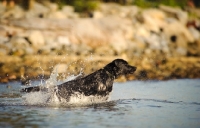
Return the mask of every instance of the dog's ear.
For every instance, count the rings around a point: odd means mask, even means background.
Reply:
[[[113,61],[113,66],[114,64],[113,69],[115,73],[115,76],[118,77],[119,77],[121,72],[120,69],[120,67],[123,65],[120,63],[120,59],[117,59]]]
[[[117,68],[119,65],[119,60],[117,59],[113,61],[113,63]]]
[[[124,64],[128,64],[127,61],[126,61],[122,59],[117,59],[112,62],[114,63],[116,67],[120,67]]]

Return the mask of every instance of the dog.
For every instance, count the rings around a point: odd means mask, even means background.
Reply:
[[[62,99],[66,99],[64,100],[69,101],[70,96],[71,96],[77,92],[86,96],[99,96],[104,97],[108,96],[111,91],[113,86],[114,80],[120,76],[134,73],[136,71],[136,67],[129,65],[126,60],[120,59],[116,59],[111,62],[112,63],[107,64],[104,68],[98,70],[84,77],[75,79],[56,86],[56,94],[59,100]],[[30,87],[22,89],[22,92],[29,92],[40,91],[42,90],[40,86],[36,86],[34,87]]]

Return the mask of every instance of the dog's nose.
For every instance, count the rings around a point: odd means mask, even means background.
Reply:
[[[134,67],[133,65],[134,71],[136,71],[137,67]]]
[[[138,68],[134,66],[130,66],[129,64],[129,69],[133,74],[136,70]]]

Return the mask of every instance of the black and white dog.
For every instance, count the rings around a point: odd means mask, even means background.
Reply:
[[[56,91],[56,95],[58,98],[59,99],[64,99],[67,101],[69,101],[70,97],[71,96],[77,92],[86,96],[98,96],[105,97],[109,95],[109,94],[112,90],[113,83],[115,79],[122,75],[125,75],[134,73],[136,71],[136,67],[129,65],[125,60],[121,59],[115,59],[115,60],[108,64],[103,68],[98,70],[93,73],[81,78],[78,78],[74,80],[69,81],[59,85],[57,85]],[[22,92],[31,92],[38,91],[42,90],[40,86],[36,86],[34,87],[30,87],[22,89]]]

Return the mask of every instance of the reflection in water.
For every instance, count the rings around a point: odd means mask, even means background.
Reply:
[[[156,81],[149,81],[145,82],[139,81],[135,81],[123,83],[115,83],[112,94],[108,102],[78,106],[73,104],[60,106],[32,106],[23,104],[23,100],[19,91],[20,87],[20,83],[10,83],[11,88],[6,88],[6,85],[1,85],[0,96],[0,127],[93,127],[97,128],[104,127],[112,128],[114,127],[119,128],[124,127],[128,128],[137,127],[162,127],[166,128],[170,127],[181,128],[196,128],[200,127],[200,104],[199,100],[200,94],[200,79],[192,80],[184,79],[186,80]]]

